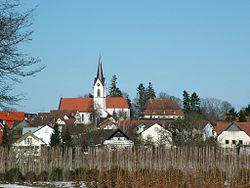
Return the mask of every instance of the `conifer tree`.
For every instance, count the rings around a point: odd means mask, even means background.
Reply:
[[[9,129],[6,124],[3,129],[2,144],[3,147],[9,147],[10,145],[10,136]]]
[[[117,76],[115,75],[113,75],[111,79],[111,83],[109,89],[109,96],[114,97],[120,97],[122,96],[122,92],[121,91],[117,86]]]
[[[196,93],[197,92],[193,92],[190,98],[190,102],[191,110],[192,112],[196,112],[200,113],[201,109],[200,111],[200,99]]]
[[[141,112],[141,111],[144,106],[146,102],[146,91],[144,85],[141,83],[140,83],[137,89],[137,99],[136,106],[139,112]]]
[[[73,144],[73,143],[69,130],[68,126],[66,126],[65,131],[63,135],[63,141],[65,146],[67,147],[71,147]]]
[[[148,86],[145,93],[146,93],[145,99],[147,103],[147,100],[152,99],[153,99],[157,96],[156,95],[151,82],[150,83],[149,81]]]
[[[184,90],[183,93],[183,105],[184,111],[187,112],[185,113],[190,112],[191,108],[190,101],[190,97],[188,92]]]
[[[239,122],[246,122],[247,121],[246,118],[244,110],[240,110],[239,115]]]
[[[59,125],[57,124],[55,124],[53,130],[54,128],[53,134],[52,132],[51,137],[50,146],[55,147],[59,146],[61,143],[61,135],[59,129]]]

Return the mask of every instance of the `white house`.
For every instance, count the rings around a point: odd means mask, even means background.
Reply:
[[[217,135],[214,129],[214,127],[211,123],[207,121],[203,126],[202,133],[203,139],[204,141],[210,138],[215,138]]]
[[[134,144],[135,143],[131,140],[130,139],[122,130],[118,129],[116,131],[105,140],[103,144],[108,147],[111,148],[123,148],[132,147]]]
[[[97,70],[97,74],[94,80],[93,93],[93,98],[61,98],[60,101],[59,106],[59,110],[77,110],[79,113],[81,117],[81,123],[88,124],[92,123],[94,122],[94,118],[99,119],[104,119],[109,117],[107,116],[112,116],[115,110],[116,114],[123,114],[124,118],[125,116],[125,119],[130,119],[130,110],[128,104],[127,99],[123,97],[107,97],[106,92],[106,84],[103,72],[101,58],[99,57],[98,67]]]
[[[234,147],[237,145],[250,145],[250,122],[240,123],[236,122],[238,123],[232,122],[234,123],[227,123],[227,126],[224,125],[226,124],[219,123],[216,125],[215,130],[216,130],[218,135],[217,140],[219,144],[220,142],[221,147],[230,148]]]
[[[41,139],[36,136],[31,132],[27,132],[13,144],[13,146],[17,152],[22,153],[26,155],[39,155],[40,153],[41,147],[46,145],[46,143]]]
[[[52,134],[54,130],[51,126],[48,125],[44,125],[46,126],[41,127],[35,131],[33,132],[35,136],[36,136],[40,139],[44,141],[44,143],[48,146],[50,145],[51,135]]]
[[[156,146],[159,145],[165,145],[167,147],[171,147],[172,140],[172,136],[171,132],[168,131],[158,124],[154,124],[140,133],[141,138],[145,141],[148,139],[150,139]]]

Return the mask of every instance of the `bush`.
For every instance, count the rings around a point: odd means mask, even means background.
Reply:
[[[5,173],[0,173],[0,182],[4,182],[6,179],[6,178],[5,175],[6,177]]]
[[[36,181],[37,178],[35,172],[31,171],[27,172],[25,177],[25,181],[32,183],[32,182]]]
[[[48,172],[44,171],[43,171],[37,176],[37,180],[40,181],[44,182],[48,181],[48,175],[49,177]]]
[[[50,180],[55,181],[62,181],[63,179],[63,173],[61,168],[57,168],[53,169],[51,174],[50,175]]]
[[[22,175],[18,168],[14,168],[10,169],[10,170],[6,172],[6,181],[9,182],[23,182],[25,179]]]

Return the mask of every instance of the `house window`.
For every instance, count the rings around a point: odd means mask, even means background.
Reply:
[[[232,144],[236,144],[236,140],[232,140]]]
[[[82,114],[82,122],[84,122],[84,114]]]
[[[229,140],[225,140],[225,144],[229,144]]]
[[[160,131],[159,130],[158,127],[155,127],[154,130],[156,132]]]
[[[31,145],[32,143],[32,138],[26,138],[25,141],[26,146],[27,145]]]
[[[98,89],[97,92],[97,97],[100,97],[100,89]]]
[[[239,144],[242,145],[243,144],[243,140],[239,140]]]

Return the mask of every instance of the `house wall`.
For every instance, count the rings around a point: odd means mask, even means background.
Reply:
[[[226,147],[230,148],[235,146],[232,142],[234,139],[236,142],[237,145],[241,139],[243,141],[243,145],[245,145],[250,144],[250,137],[243,131],[223,131],[217,138],[218,143],[220,143],[222,147]],[[230,141],[229,142],[229,144],[226,144],[226,140]]]
[[[148,119],[174,119],[183,118],[183,116],[173,115],[159,115],[155,114],[153,115],[144,115],[143,118]]]
[[[53,128],[52,128],[48,126],[44,126],[44,127],[35,132],[34,135],[43,140],[48,146],[50,145],[50,141],[51,135],[53,132]]]
[[[84,124],[91,124],[92,123],[91,118],[91,114],[93,113],[83,112],[79,112],[81,119],[81,121],[80,122]]]
[[[31,136],[27,136],[26,139],[31,138],[32,140],[32,144],[30,145],[26,143],[25,144],[25,139],[18,143],[14,143],[14,146],[18,147],[19,146],[36,146],[40,147],[42,143],[43,145],[44,143],[40,140],[35,139]]]
[[[216,138],[214,137],[216,137],[216,132],[214,130],[213,126],[209,123],[207,123],[203,129],[203,139],[204,141],[212,137]]]
[[[155,124],[153,125],[141,133],[141,136],[143,140],[147,140],[148,137],[151,137],[153,142],[157,145],[158,145],[158,142],[162,140],[163,137],[161,136],[167,136],[166,142],[166,146],[171,146],[172,136],[170,132],[159,125],[157,124]]]

